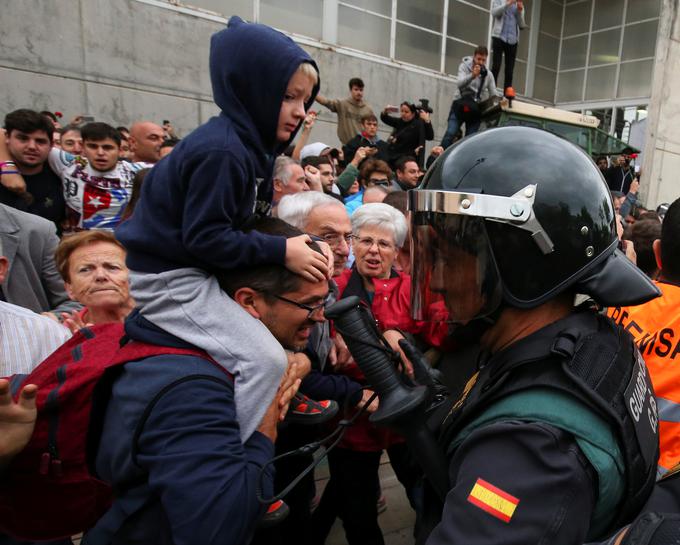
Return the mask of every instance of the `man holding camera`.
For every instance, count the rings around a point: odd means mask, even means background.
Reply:
[[[454,138],[463,123],[466,127],[466,136],[475,133],[479,128],[481,117],[480,103],[497,94],[494,76],[487,68],[488,50],[486,46],[480,45],[474,51],[473,56],[464,57],[459,65],[455,93],[449,114],[447,130],[440,145],[445,149],[453,143]]]

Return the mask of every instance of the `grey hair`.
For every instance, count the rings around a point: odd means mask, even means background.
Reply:
[[[325,206],[339,206],[345,209],[344,204],[336,199],[319,191],[305,191],[294,194],[284,196],[279,203],[276,211],[279,218],[300,230],[304,230],[308,217],[314,208]]]
[[[293,165],[299,165],[299,162],[285,155],[280,155],[282,156],[277,157],[274,164],[273,179],[280,179],[284,186],[287,185],[290,178],[290,171],[289,167]]]
[[[387,204],[381,203],[371,203],[360,206],[351,217],[352,230],[355,235],[359,235],[362,228],[369,226],[373,226],[387,230],[391,232],[397,247],[401,248],[405,241],[408,232],[408,228],[405,216],[397,209]]]

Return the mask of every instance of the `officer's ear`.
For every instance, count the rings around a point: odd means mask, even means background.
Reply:
[[[260,319],[261,316],[257,309],[258,304],[262,304],[262,299],[260,293],[253,289],[248,287],[243,287],[236,290],[233,298],[243,309],[256,319]]]
[[[661,256],[661,241],[660,239],[656,239],[653,243],[653,247],[652,245],[654,255],[658,270],[661,271],[663,270]]]

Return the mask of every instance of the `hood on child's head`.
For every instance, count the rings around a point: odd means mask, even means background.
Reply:
[[[294,137],[297,130],[291,135],[289,142],[280,143],[275,140],[280,109],[289,80],[303,62],[310,62],[318,72],[316,64],[305,51],[284,34],[264,25],[245,22],[237,16],[231,16],[227,28],[213,35],[211,39],[210,60],[210,73],[215,104],[243,131],[257,131],[264,150],[271,153],[283,150]],[[319,89],[318,80],[305,109],[309,109]]]

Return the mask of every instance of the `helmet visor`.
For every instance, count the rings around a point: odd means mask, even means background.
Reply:
[[[411,248],[412,254],[412,287],[411,304],[413,317],[418,320],[431,321],[447,321],[463,325],[474,319],[487,316],[497,309],[502,299],[502,286],[489,243],[483,218],[438,212],[412,212]]]

